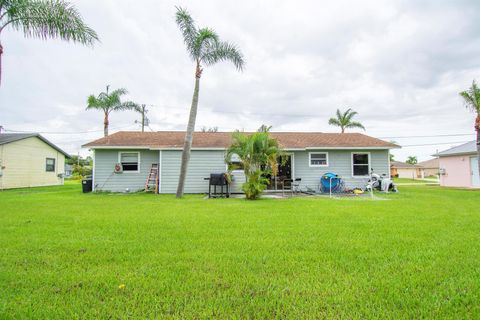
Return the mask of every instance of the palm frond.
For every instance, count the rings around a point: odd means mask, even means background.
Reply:
[[[207,52],[202,56],[201,61],[208,65],[212,65],[218,62],[223,61],[229,61],[233,63],[237,70],[242,71],[244,67],[245,63],[243,56],[239,49],[234,45],[230,43],[226,42],[218,42],[215,47],[211,50]]]
[[[357,112],[352,110],[350,107],[344,114],[345,116],[345,121],[346,123],[350,122],[353,117],[358,114]]]
[[[467,91],[463,91],[458,94],[463,98],[465,106],[475,112],[480,113],[480,90],[475,81],[473,81],[471,86]]]
[[[3,2],[6,12],[5,22],[0,27],[0,33],[5,27],[10,26],[14,29],[23,31],[26,37],[33,37],[42,39],[55,38],[59,38],[66,41],[71,41],[81,43],[86,45],[90,45],[99,40],[98,36],[95,31],[84,23],[80,14],[74,6],[67,2],[60,0],[43,1],[39,0],[12,0]]]
[[[360,128],[364,130],[366,130],[364,126],[359,122],[353,121],[349,122],[349,123],[345,125],[345,127],[350,128]]]
[[[217,45],[219,38],[217,34],[211,29],[207,28],[203,28],[198,30],[197,36],[194,42],[194,54],[200,61],[204,54],[213,50]]]
[[[337,119],[341,122],[343,118],[343,115],[339,109],[336,110],[336,115]]]
[[[176,15],[176,21],[177,25],[182,33],[184,40],[184,42],[190,55],[193,60],[197,60],[198,56],[195,56],[195,41],[198,35],[198,32],[193,19],[189,13],[186,9],[180,7],[176,7],[177,10]]]
[[[87,99],[87,105],[86,110],[95,109],[104,109],[104,104],[102,99],[100,99],[93,95],[90,95]]]
[[[113,107],[113,111],[120,111],[131,110],[139,112],[138,111],[140,106],[136,103],[131,101],[125,101],[127,102],[122,102]]]
[[[342,125],[339,119],[335,118],[330,118],[328,122],[330,124],[328,125],[340,126]]]

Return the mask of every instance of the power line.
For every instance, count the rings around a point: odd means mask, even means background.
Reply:
[[[476,135],[474,134],[476,133],[467,133],[463,134],[447,134],[429,135],[410,136],[393,136],[383,137],[379,137],[377,138],[384,139],[393,139],[398,138],[396,139],[403,138],[425,138],[444,137],[465,136]]]
[[[69,135],[78,134],[83,134],[90,133],[101,132],[105,131],[103,129],[95,130],[82,131],[74,132],[51,132],[45,131],[41,132],[37,131],[27,131],[21,130],[5,129],[4,131],[8,132],[17,133],[31,133],[50,134],[71,134]],[[122,129],[130,127],[135,126],[135,124],[131,124],[126,126],[113,128],[109,128],[109,130],[115,130]]]
[[[425,144],[407,145],[402,145],[402,147],[414,147],[427,146],[440,145],[455,144],[466,143],[471,141],[454,141],[456,142],[452,142],[434,143]]]

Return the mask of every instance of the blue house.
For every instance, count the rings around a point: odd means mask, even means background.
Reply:
[[[301,178],[300,188],[318,189],[321,176],[328,172],[334,172],[342,178],[348,188],[364,187],[372,171],[378,174],[390,177],[389,151],[393,148],[400,148],[397,145],[359,133],[276,132],[271,132],[272,137],[276,139],[288,154],[286,163],[280,166],[278,176],[273,178],[269,186],[270,190],[280,190],[284,180]],[[156,173],[155,177],[158,193],[175,193],[178,182],[185,132],[177,131],[147,132],[133,132],[121,131],[83,145],[94,152],[93,170],[93,191],[131,192],[145,189],[147,180],[151,172]],[[185,193],[208,193],[208,183],[205,179],[212,173],[222,173],[227,171],[225,160],[225,152],[232,142],[232,132],[195,132],[185,186]],[[241,186],[245,179],[243,171],[233,171],[233,192],[240,192]]]

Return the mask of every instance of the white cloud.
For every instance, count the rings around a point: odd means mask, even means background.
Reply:
[[[217,126],[223,130],[244,129],[253,130],[263,123],[272,124],[276,130],[336,131],[326,123],[338,108],[352,107],[360,113],[358,119],[367,126],[367,134],[382,137],[473,132],[473,115],[463,108],[457,93],[469,86],[480,70],[477,61],[480,45],[477,19],[480,7],[476,1],[321,1],[252,1],[234,2],[202,1],[177,1],[83,0],[74,2],[86,20],[100,35],[102,42],[90,48],[55,41],[42,41],[24,38],[22,34],[9,29],[1,36],[4,47],[3,81],[0,90],[0,124],[9,129],[51,132],[56,131],[95,132],[71,135],[45,135],[68,151],[76,153],[82,143],[102,135],[102,115],[98,112],[84,110],[87,95],[103,91],[106,84],[116,87],[125,87],[130,91],[129,99],[152,105],[149,115],[154,130],[181,130],[185,128],[192,93],[194,66],[189,59],[174,21],[175,5],[187,6],[199,25],[212,27],[225,39],[236,43],[243,51],[248,66],[242,74],[226,63],[206,69],[202,78],[197,126]],[[394,151],[399,160],[415,153],[421,159],[450,145],[435,145]],[[139,117],[131,112],[112,114],[111,128],[139,129],[133,122]],[[408,145],[467,140],[471,137],[396,139],[398,143]]]

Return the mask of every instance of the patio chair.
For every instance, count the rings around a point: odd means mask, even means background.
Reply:
[[[300,193],[300,188],[301,178],[296,178],[294,179],[284,179],[282,185],[282,194],[285,195],[285,191],[289,191],[293,194],[292,195],[299,193]]]

